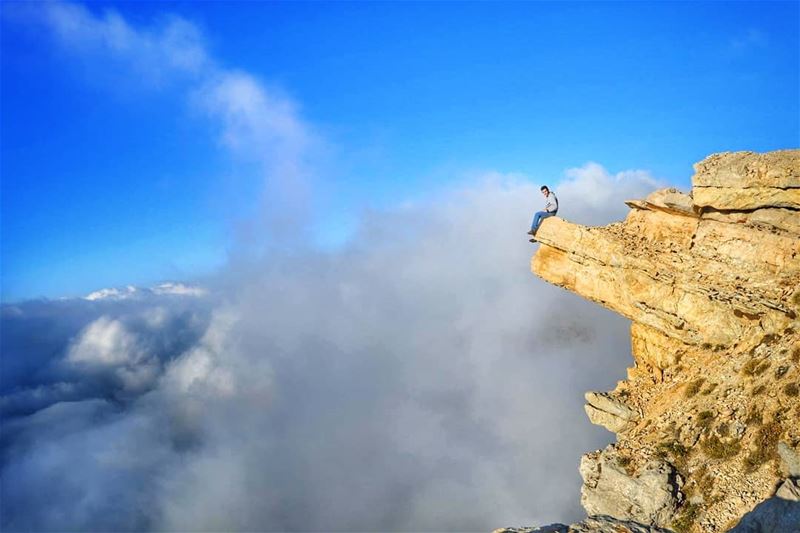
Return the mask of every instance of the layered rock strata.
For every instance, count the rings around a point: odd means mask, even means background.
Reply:
[[[545,220],[536,236],[541,245],[532,260],[532,271],[543,279],[577,293],[631,319],[633,365],[613,391],[586,394],[589,419],[615,433],[618,441],[603,450],[585,455],[581,464],[583,504],[589,515],[604,515],[648,527],[687,532],[751,531],[800,531],[800,491],[795,490],[800,472],[800,216],[800,149],[761,154],[746,152],[716,154],[695,165],[691,195],[672,189],[657,191],[645,199],[626,202],[632,208],[624,222],[602,227],[585,227],[554,217]]]

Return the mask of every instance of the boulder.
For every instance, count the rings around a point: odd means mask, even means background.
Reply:
[[[671,464],[653,459],[633,473],[629,473],[621,464],[620,457],[612,444],[604,450],[584,455],[580,465],[580,472],[584,481],[581,491],[581,502],[588,515],[607,515],[648,525],[663,525],[671,522],[682,499],[677,476]]]
[[[610,431],[616,433],[624,432],[631,428],[639,417],[637,413],[622,402],[612,397],[609,393],[599,392],[586,392],[585,397],[587,403],[584,407],[588,417],[593,424],[599,425],[604,427]]]
[[[781,467],[787,476],[795,478],[800,478],[800,454],[787,444],[784,442],[779,442],[777,449],[781,462]]]
[[[668,188],[655,191],[646,197],[645,202],[648,207],[655,209],[659,209],[683,215],[693,216],[697,216],[697,212],[694,205],[692,197],[682,192],[675,188]]]

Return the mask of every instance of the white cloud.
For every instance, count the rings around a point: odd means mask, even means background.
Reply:
[[[238,158],[257,162],[260,168],[258,176],[259,197],[255,198],[262,218],[255,221],[260,227],[255,233],[280,238],[283,233],[305,226],[309,207],[309,189],[314,167],[312,163],[322,144],[310,125],[301,117],[295,102],[280,90],[266,86],[255,74],[225,66],[209,54],[202,32],[191,22],[176,16],[165,17],[160,23],[150,27],[134,27],[112,9],[98,15],[81,5],[64,2],[45,3],[42,9],[44,21],[61,44],[83,58],[101,57],[105,76],[109,69],[106,60],[119,62],[125,75],[121,83],[131,83],[130,69],[157,86],[166,85],[175,78],[184,82],[178,85],[188,106],[201,110],[219,125],[220,143]]]
[[[437,197],[366,218],[353,246],[331,254],[296,253],[238,266],[212,285],[217,298],[176,298],[169,293],[142,300],[80,301],[84,309],[100,314],[81,329],[66,353],[69,364],[105,369],[106,374],[80,373],[71,389],[47,388],[42,399],[16,397],[10,402],[57,406],[60,399],[72,399],[73,409],[58,409],[64,431],[49,430],[43,414],[21,416],[8,434],[13,452],[0,477],[3,492],[16,487],[12,508],[3,502],[3,529],[81,529],[94,518],[108,529],[217,530],[485,530],[507,524],[530,524],[572,520],[580,513],[577,468],[580,453],[607,443],[613,436],[587,422],[581,407],[585,390],[611,388],[629,362],[627,321],[533,277],[528,266],[533,247],[525,235],[531,214],[541,203],[538,186],[495,174]],[[606,216],[650,180],[645,173],[610,174],[597,165],[571,173],[564,184],[569,212]],[[69,486],[76,467],[92,487],[110,487],[110,491],[63,491],[41,501],[45,486]],[[212,309],[209,321],[180,320],[188,303]],[[119,409],[89,410],[90,398],[122,397]],[[6,320],[27,320],[36,328],[35,314],[25,311]],[[103,459],[90,465],[73,457],[78,453]],[[133,510],[144,503],[149,510],[145,518]],[[85,497],[93,499],[89,507],[75,501]],[[605,190],[607,204],[596,199]]]
[[[218,311],[212,319],[211,324],[197,346],[193,348],[172,362],[166,370],[164,377],[164,387],[168,390],[181,393],[214,394],[229,396],[236,392],[236,379],[230,369],[223,366],[224,361],[231,359],[224,351],[232,349],[227,344],[227,336],[235,318],[230,312]]]
[[[193,25],[178,17],[169,17],[153,28],[143,29],[134,28],[114,10],[107,10],[101,15],[95,15],[82,5],[63,2],[48,2],[41,5],[45,20],[61,42],[81,52],[102,53],[126,60],[141,73],[156,81],[178,73],[199,73],[213,67],[198,29]]]
[[[255,222],[262,223],[279,237],[288,230],[293,235],[298,235],[297,228],[305,228],[310,198],[310,184],[313,172],[312,158],[318,153],[320,141],[306,122],[301,119],[295,103],[291,98],[277,90],[270,90],[253,75],[245,72],[224,69],[213,74],[192,93],[192,102],[220,124],[222,144],[239,157],[259,163],[261,172],[261,197],[259,201],[259,212],[264,218]]]
[[[77,316],[86,321],[71,344],[50,349],[80,371],[84,366],[107,371],[98,377],[88,371],[69,378],[92,385],[68,405],[55,387],[48,390],[49,407],[17,419],[7,446],[9,460],[0,472],[0,492],[14,497],[0,502],[3,529],[214,530],[486,530],[504,525],[568,521],[579,515],[577,464],[581,453],[609,442],[611,435],[587,423],[582,408],[584,390],[610,388],[629,362],[627,321],[535,278],[528,269],[533,247],[524,233],[542,200],[537,187],[521,179],[494,174],[434,199],[366,216],[352,245],[330,254],[298,252],[233,265],[216,282],[215,299],[187,299],[210,310],[209,321],[198,320],[181,306],[188,300],[154,292],[154,301],[81,301],[82,307],[61,310],[65,323]],[[198,31],[175,19],[158,29],[137,29],[112,12],[99,16],[80,6],[57,4],[50,24],[63,41],[127,61],[161,75],[194,75],[187,93],[220,124],[222,142],[237,154],[260,158],[268,190],[301,196],[314,134],[289,99],[269,89],[253,75],[222,67],[209,57]],[[603,223],[624,212],[623,200],[648,192],[654,182],[645,171],[610,173],[598,164],[571,169],[556,187],[563,215],[577,221]],[[25,387],[44,379],[34,370],[21,369],[15,386]],[[37,328],[34,317],[14,328]],[[117,407],[97,398],[123,398]]]
[[[170,313],[165,307],[158,305],[144,310],[141,315],[148,327],[155,329],[160,328],[165,326],[170,317]]]
[[[224,348],[201,353],[212,353],[215,364],[228,369],[236,379],[247,378],[275,396],[268,400],[240,395],[204,403],[200,412],[228,412],[234,404],[236,417],[209,416],[188,426],[202,427],[209,451],[197,454],[197,462],[175,471],[167,486],[164,529],[478,530],[507,523],[540,523],[577,515],[578,478],[574,472],[581,452],[605,442],[602,430],[594,429],[583,419],[582,393],[591,387],[610,387],[623,370],[629,349],[625,321],[540,282],[527,270],[532,249],[524,234],[538,188],[498,177],[450,192],[432,204],[419,203],[389,214],[375,214],[352,248],[332,256],[305,256],[255,265],[251,275],[237,275],[230,301],[237,313],[225,336]],[[259,507],[237,493],[227,494],[202,481],[219,475],[247,484],[246,494],[259,494]],[[646,175],[627,174],[608,197],[621,206],[621,199],[648,181]],[[578,196],[572,207],[585,213],[593,207]],[[194,370],[206,377],[212,355]],[[215,501],[225,512],[211,512],[204,502]],[[257,478],[239,477],[242,472],[258,470]],[[238,450],[222,457],[218,450]]]
[[[197,296],[195,297],[205,296],[208,294],[208,290],[202,287],[184,284],[182,283],[164,283],[150,289],[155,295],[163,295],[167,294],[183,296]]]
[[[612,174],[601,165],[594,162],[589,162],[580,167],[571,168],[565,171],[565,178],[558,183],[555,189],[559,199],[559,215],[572,221],[584,224],[601,224],[615,218],[622,218],[627,209],[621,200],[643,198],[652,191],[665,185],[646,170],[627,170]]]
[[[104,317],[100,317],[86,328],[68,353],[67,360],[74,363],[85,363],[93,365],[106,365],[110,366],[127,364],[135,362],[142,355],[137,346],[135,337],[129,333],[121,322]]]
[[[140,345],[135,335],[129,331],[121,321],[103,316],[88,325],[69,349],[66,359],[71,364],[89,371],[110,373],[119,381],[124,391],[131,392],[141,392],[152,386],[160,374],[161,368],[160,360]]]
[[[113,300],[145,299],[149,296],[156,295],[156,296],[167,295],[190,297],[202,297],[208,295],[208,290],[199,286],[177,283],[168,282],[149,288],[140,288],[130,285],[123,288],[105,288],[94,291],[84,297],[84,299],[90,301]]]
[[[137,288],[129,285],[122,289],[114,288],[106,288],[95,291],[85,296],[84,299],[91,301],[106,299],[123,299],[133,297],[137,292]]]
[[[214,77],[195,94],[200,104],[210,113],[219,118],[223,126],[222,140],[231,150],[246,151],[250,154],[269,153],[275,151],[288,152],[290,161],[299,158],[310,143],[310,134],[307,126],[299,120],[295,105],[288,97],[270,92],[250,74],[238,71],[225,71]]]

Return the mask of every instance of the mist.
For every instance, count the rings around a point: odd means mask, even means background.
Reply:
[[[167,294],[157,291],[106,291],[103,298],[29,301],[2,306],[0,371],[0,528],[6,531],[485,531],[503,526],[569,522],[580,517],[578,464],[581,454],[608,444],[613,435],[587,422],[582,409],[584,391],[611,389],[630,363],[628,321],[534,277],[529,261],[536,248],[525,233],[541,204],[540,185],[529,176],[491,172],[452,177],[445,188],[387,208],[361,210],[356,229],[344,244],[324,251],[305,244],[316,220],[309,216],[322,188],[331,192],[319,154],[326,142],[288,94],[269,87],[253,74],[225,65],[209,53],[200,29],[179,17],[166,17],[152,27],[136,27],[112,10],[97,15],[82,5],[54,2],[36,8],[34,17],[58,47],[113,83],[115,72],[136,71],[139,84],[176,92],[217,127],[219,145],[235,160],[255,163],[255,174],[240,178],[258,184],[249,220],[234,219],[230,257],[218,273],[195,282],[203,289]],[[585,224],[604,224],[624,217],[626,198],[641,198],[658,185],[646,170],[611,173],[599,164],[582,162],[546,183],[560,196],[559,216]],[[127,68],[105,72],[107,60]]]
[[[121,300],[34,301],[2,307],[2,530],[56,530],[461,531],[572,520],[579,516],[579,455],[608,443],[612,435],[588,423],[581,408],[583,392],[611,388],[631,361],[626,320],[537,279],[528,268],[534,248],[525,235],[539,188],[519,178],[491,174],[416,204],[364,214],[358,233],[346,247],[332,252],[302,250],[233,261],[208,283],[208,295],[148,295]],[[642,196],[654,183],[646,173],[609,174],[599,165],[591,164],[568,171],[560,184],[563,217],[592,223],[620,217],[623,198]]]

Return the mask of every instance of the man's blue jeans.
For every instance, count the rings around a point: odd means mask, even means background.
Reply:
[[[532,223],[531,230],[535,233],[538,229],[543,219],[549,217],[553,216],[557,213],[553,212],[540,211],[535,213]]]

